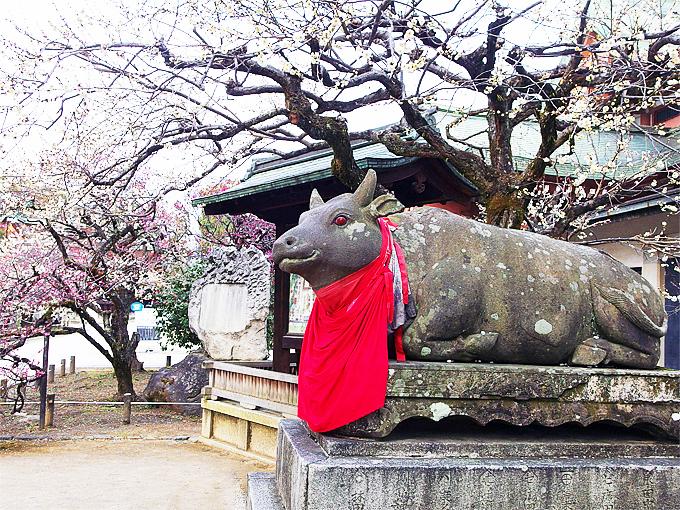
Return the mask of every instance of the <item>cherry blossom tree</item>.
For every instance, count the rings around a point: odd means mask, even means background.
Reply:
[[[21,365],[15,351],[29,338],[50,329],[53,334],[81,334],[112,364],[117,381],[119,394],[134,393],[132,371],[139,336],[127,334],[130,306],[144,291],[157,285],[162,274],[183,261],[185,246],[177,219],[163,211],[155,197],[148,195],[137,182],[125,188],[92,189],[77,167],[63,159],[54,157],[43,161],[39,167],[22,170],[21,175],[4,175],[2,195],[3,214],[18,220],[18,230],[0,242],[0,296],[4,300],[0,318],[0,355],[11,362],[15,372],[23,367],[24,371],[37,370],[36,366]],[[76,322],[58,320],[65,309],[78,318]]]
[[[616,173],[628,161],[630,131],[640,129],[640,113],[664,105],[677,108],[680,28],[677,1],[653,2],[595,0],[503,3],[483,0],[459,1],[447,6],[420,0],[357,1],[199,0],[169,8],[166,2],[123,3],[88,16],[82,12],[52,20],[53,31],[16,24],[16,33],[6,36],[4,91],[8,115],[4,130],[9,139],[43,128],[59,132],[59,145],[77,159],[80,145],[90,146],[105,164],[87,166],[84,174],[94,186],[110,186],[173,161],[181,176],[168,181],[167,187],[185,188],[214,173],[227,171],[255,153],[272,153],[288,159],[326,146],[333,149],[332,172],[351,188],[362,178],[350,145],[355,140],[371,140],[385,145],[393,154],[444,159],[478,187],[481,214],[489,223],[514,228],[529,227],[560,238],[581,227],[580,217],[642,192],[659,192],[678,186],[677,172],[667,166],[669,153],[678,150],[673,133],[662,128],[645,133],[666,149],[635,160],[637,172]],[[565,185],[556,186],[550,178],[579,138],[605,131],[613,133],[618,154],[604,160],[595,151],[586,172],[570,174]],[[514,153],[521,140],[518,129],[528,122],[538,127],[540,142],[528,159],[519,162]],[[482,147],[457,134],[456,123],[472,116],[484,118]],[[454,115],[443,119],[427,114],[443,105]],[[584,181],[597,184],[584,190]]]
[[[20,355],[18,351],[30,337],[45,333],[49,328],[49,320],[36,320],[31,314],[27,307],[21,306],[24,296],[39,294],[39,279],[31,277],[30,272],[21,271],[15,261],[7,256],[8,251],[16,249],[17,244],[16,240],[17,232],[7,233],[0,242],[0,262],[3,266],[0,270],[0,277],[3,283],[0,287],[0,301],[3,305],[0,309],[0,377],[9,381],[9,387],[16,388],[16,400],[15,410],[21,409],[22,390],[26,385],[39,379],[43,374],[42,368],[37,361]],[[4,223],[6,227],[9,222],[5,219]]]
[[[263,220],[252,214],[247,213],[240,215],[233,215],[207,216],[203,214],[199,215],[200,236],[204,250],[209,249],[211,245],[219,245],[234,246],[240,248],[246,246],[254,246],[264,253],[266,257],[270,259],[272,247],[276,237],[275,226]]]

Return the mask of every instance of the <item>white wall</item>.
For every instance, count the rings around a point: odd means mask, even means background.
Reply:
[[[678,237],[680,218],[666,213],[659,213],[618,221],[614,221],[592,228],[588,241],[602,241],[632,237],[636,235],[642,235],[646,232],[658,232],[664,228],[667,236]],[[609,254],[629,267],[642,268],[642,276],[650,282],[661,293],[664,289],[665,272],[657,255],[648,253],[638,243],[608,242],[601,244],[596,244],[592,246]],[[662,339],[660,365],[664,365],[664,343]],[[662,221],[666,223],[662,228]]]

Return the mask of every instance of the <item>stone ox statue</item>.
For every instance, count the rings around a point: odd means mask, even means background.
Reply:
[[[311,193],[310,210],[301,215],[299,225],[282,235],[274,244],[273,259],[283,271],[299,274],[317,290],[364,267],[379,255],[382,241],[377,218],[386,216],[398,226],[393,236],[403,250],[417,316],[404,332],[403,345],[407,359],[430,361],[491,361],[501,363],[599,365],[609,364],[638,368],[654,368],[659,358],[660,338],[666,333],[666,316],[660,296],[644,278],[603,252],[527,232],[497,228],[458,216],[438,208],[426,207],[404,212],[404,207],[391,195],[374,196],[376,173],[371,170],[354,194],[344,194],[324,203],[316,190]]]

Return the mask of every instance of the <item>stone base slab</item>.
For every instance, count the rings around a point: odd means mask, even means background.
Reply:
[[[407,362],[390,362],[385,406],[371,414],[335,431],[346,436],[381,438],[387,436],[400,422],[413,417],[422,417],[438,421],[449,417],[466,416],[483,425],[495,420],[501,420],[514,425],[527,425],[533,423],[549,426],[556,426],[570,422],[586,425],[601,421],[613,422],[629,427],[634,425],[648,429],[654,433],[680,441],[680,371],[619,369],[462,363]]]
[[[419,510],[456,509],[625,510],[680,509],[680,445],[624,429],[565,427],[553,429],[532,426],[517,428],[495,424],[482,428],[460,424],[455,429],[434,427],[431,422],[415,423],[408,431],[405,424],[387,439],[379,441],[312,434],[303,422],[295,420],[282,420],[279,427],[276,479],[276,488],[283,505],[278,507],[250,506],[253,510],[284,508],[288,510],[369,510],[400,509]]]

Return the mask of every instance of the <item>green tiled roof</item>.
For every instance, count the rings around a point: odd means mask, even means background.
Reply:
[[[583,131],[577,135],[572,148],[568,143],[559,148],[553,156],[554,161],[560,155],[564,156],[564,161],[546,169],[547,174],[564,176],[577,174],[590,170],[589,154],[595,155],[595,163],[605,165],[614,157],[617,178],[630,177],[639,172],[643,165],[645,157],[649,157],[654,161],[661,159],[669,167],[680,164],[680,154],[667,148],[669,138],[659,136],[650,132],[637,131],[625,135],[628,141],[627,150],[616,156],[617,143],[622,134],[614,131],[600,131],[590,134]],[[541,142],[540,128],[536,122],[523,122],[514,128],[512,142],[513,157],[518,170],[523,170],[536,154]],[[450,130],[453,136],[480,149],[489,162],[487,128],[487,118],[482,116],[473,116],[459,122]],[[442,134],[446,135],[446,127],[461,116],[440,112],[435,115]],[[479,150],[470,148],[462,143],[452,143],[456,147],[473,151],[479,155]],[[601,173],[588,173],[589,178],[602,178]]]
[[[254,163],[243,182],[222,193],[193,200],[192,204],[196,206],[238,198],[246,195],[280,189],[303,183],[312,182],[332,177],[331,170],[332,153],[329,150],[290,160],[261,160]],[[354,147],[354,156],[359,168],[381,168],[402,166],[413,161],[418,158],[400,157],[389,152],[382,144],[364,143]]]

